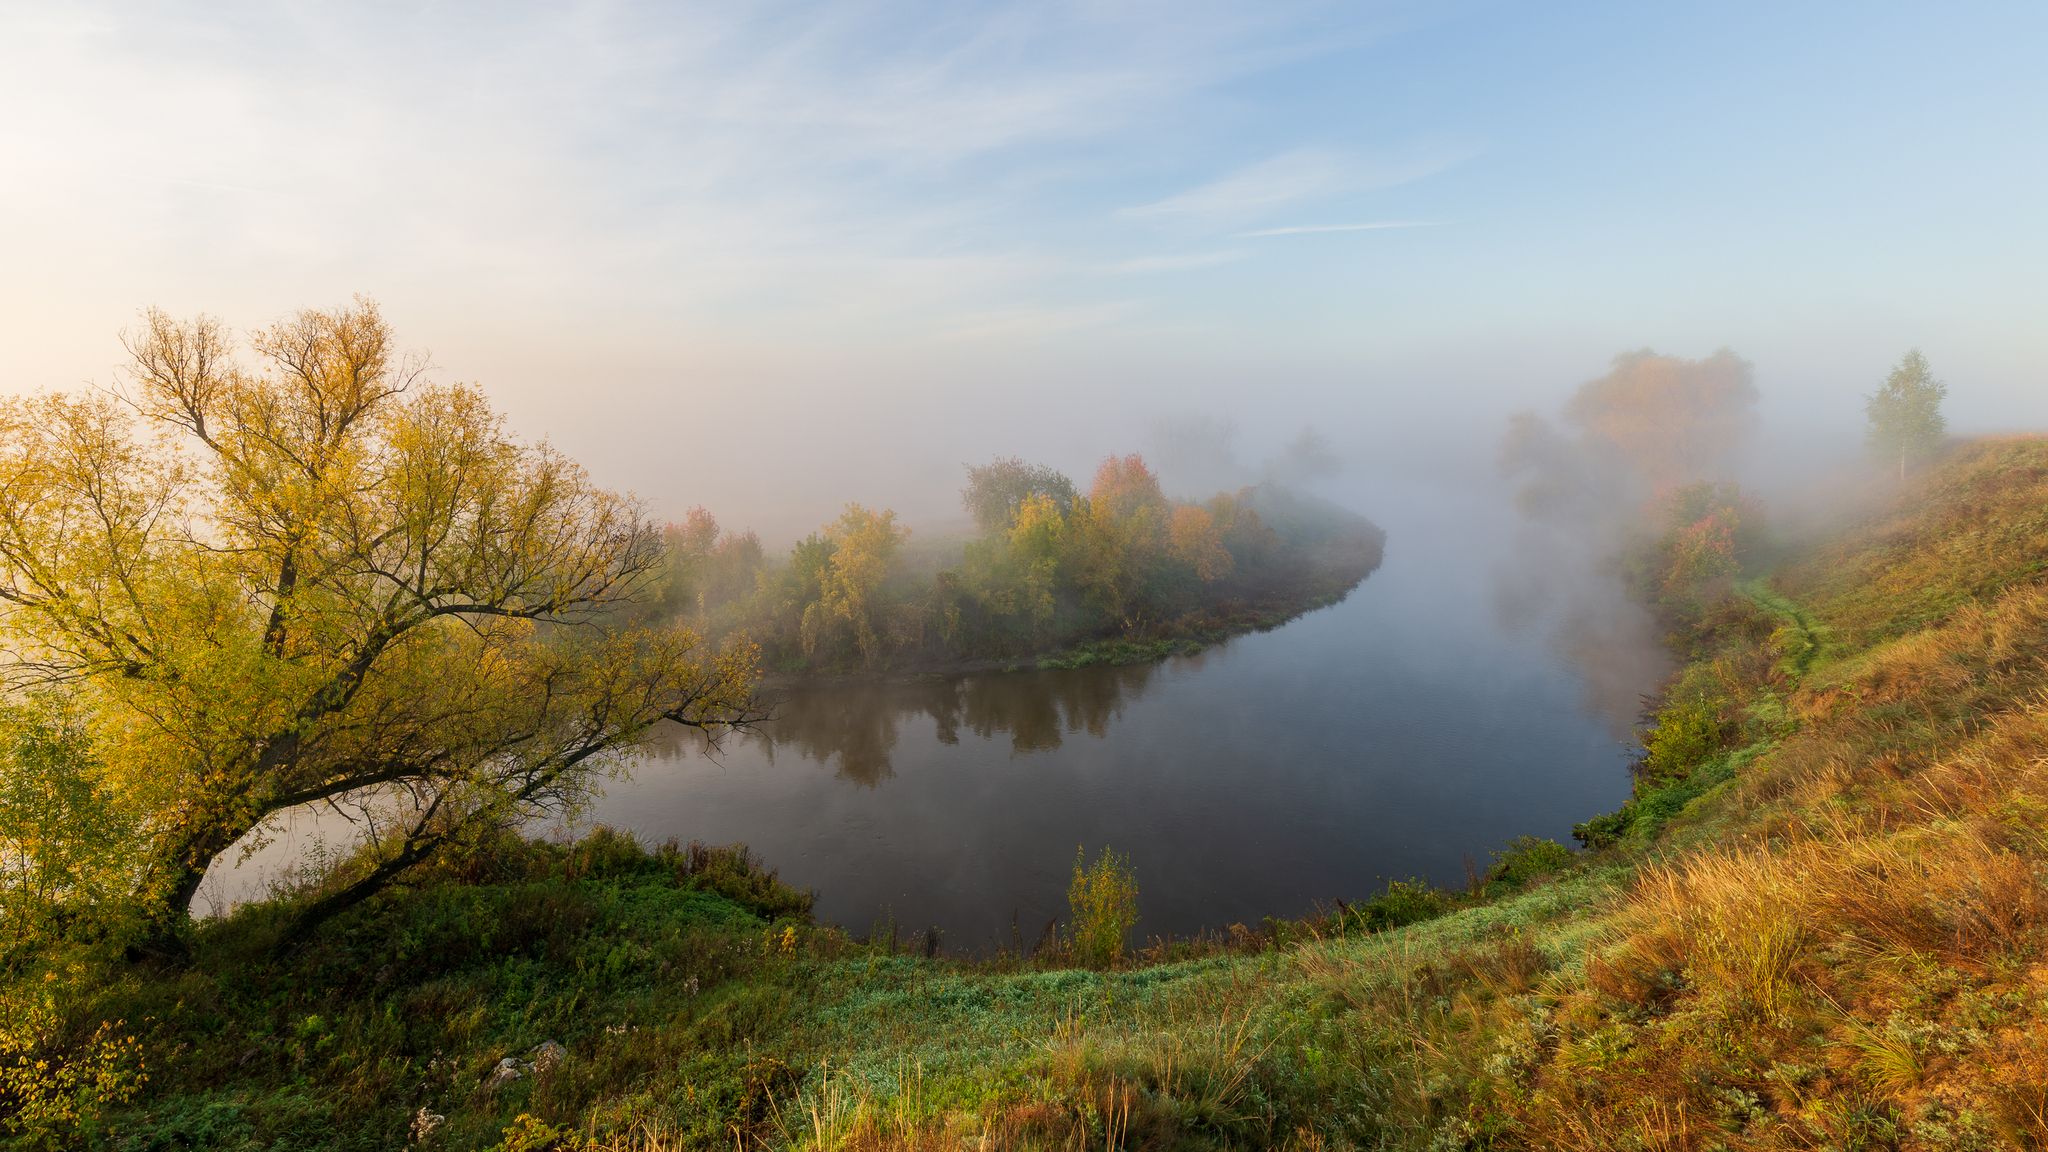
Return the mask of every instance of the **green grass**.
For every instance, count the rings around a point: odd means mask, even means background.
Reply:
[[[1773,633],[1772,644],[1781,654],[1780,671],[1794,681],[1802,679],[1827,652],[1827,629],[1813,622],[1800,607],[1759,578],[1737,582],[1736,591],[1757,608],[1782,622],[1778,630]]]
[[[1329,916],[1154,951],[1114,971],[1071,968],[1065,955],[928,960],[809,923],[802,899],[736,856],[640,850],[613,833],[577,846],[500,843],[486,860],[461,860],[333,925],[299,954],[271,953],[288,908],[256,905],[200,929],[193,964],[181,972],[124,966],[81,994],[80,1016],[126,1021],[153,1056],[150,1085],[136,1105],[112,1112],[89,1142],[104,1148],[363,1149],[399,1146],[421,1108],[447,1118],[423,1147],[489,1147],[522,1116],[621,1142],[653,1122],[671,1147],[803,1144],[829,1107],[899,1132],[952,1133],[998,1117],[1020,1118],[1019,1147],[1103,1131],[1102,1093],[1128,1092],[1131,1123],[1182,1146],[1263,1147],[1300,1129],[1367,1144],[1388,1133],[1385,1034],[1358,1031],[1358,1011],[1330,988],[1360,970],[1408,963],[1414,955],[1505,939],[1569,911],[1613,876],[1579,876],[1576,858],[1550,842],[1518,843],[1499,857],[1483,892],[1464,897],[1405,882]],[[567,1046],[567,1063],[492,1091],[482,1087],[501,1058],[525,1059],[546,1041]],[[1578,944],[1563,934],[1545,940],[1545,968],[1576,963]]]
[[[336,921],[297,954],[272,952],[289,908],[262,904],[202,928],[186,969],[55,957],[67,1011],[40,1051],[63,1060],[103,1021],[141,1039],[150,1078],[135,1101],[50,1137],[57,1147],[359,1149],[404,1147],[421,1108],[447,1119],[417,1147],[856,1148],[2009,1148],[2044,1146],[2048,1121],[2035,1119],[2048,1070],[2048,587],[2048,443],[1968,445],[1902,504],[1799,554],[1710,613],[1658,714],[1683,735],[1584,854],[1538,840],[1507,845],[1468,893],[1398,882],[1310,920],[1239,926],[1210,940],[1150,946],[1118,968],[1082,970],[1066,954],[926,959],[810,923],[806,899],[735,853],[649,851],[610,835],[568,848],[515,842],[454,861]],[[528,1059],[547,1040],[566,1046],[568,1061],[493,1091],[482,1086],[502,1058]]]
[[[193,968],[177,974],[132,969],[92,992],[89,1014],[129,1021],[157,1057],[152,1090],[138,1107],[110,1116],[98,1142],[110,1148],[388,1148],[402,1144],[418,1107],[448,1116],[431,1147],[482,1148],[525,1113],[581,1129],[629,1128],[634,1116],[658,1115],[672,1140],[722,1148],[737,1133],[778,1140],[788,1116],[829,1087],[920,1123],[1066,1097],[1098,1058],[1138,1076],[1147,1065],[1146,1038],[1228,1000],[1261,1020],[1282,1001],[1292,1022],[1314,1033],[1326,1016],[1279,957],[1218,956],[1127,971],[1022,970],[894,955],[696,886],[651,858],[596,878],[555,869],[515,882],[432,885],[394,896],[282,963],[266,954],[276,909],[254,909],[202,931]],[[1248,1112],[1208,1126],[1263,1140],[1279,1112],[1301,1110],[1336,1085],[1311,1076],[1298,1040],[1279,1039],[1266,1050],[1246,1082]],[[546,1040],[566,1044],[571,1058],[559,1070],[490,1092],[479,1087],[500,1058],[528,1053]],[[1079,1070],[1055,1068],[1064,1044]]]

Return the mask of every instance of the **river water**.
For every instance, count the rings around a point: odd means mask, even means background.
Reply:
[[[1306,913],[1337,898],[1358,899],[1395,877],[1458,883],[1495,848],[1523,833],[1568,841],[1571,825],[1626,799],[1629,725],[1640,693],[1653,690],[1662,667],[1645,625],[1618,596],[1587,596],[1596,569],[1582,568],[1565,597],[1531,593],[1558,585],[1552,574],[1523,571],[1515,525],[1498,499],[1487,494],[1410,490],[1393,510],[1360,505],[1389,531],[1383,566],[1340,604],[1193,656],[1149,666],[982,674],[940,680],[819,686],[780,693],[770,725],[711,750],[678,729],[609,788],[588,817],[657,840],[744,841],[796,885],[817,890],[819,918],[864,933],[892,921],[906,936],[936,925],[948,948],[981,949],[1034,938],[1059,915],[1077,848],[1112,847],[1130,859],[1140,885],[1141,935],[1184,934]]]

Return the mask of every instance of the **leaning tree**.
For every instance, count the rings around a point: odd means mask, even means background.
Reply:
[[[8,694],[60,691],[89,717],[106,782],[141,814],[131,887],[156,943],[174,945],[208,865],[278,811],[324,801],[369,819],[370,843],[305,911],[309,923],[358,901],[453,839],[573,805],[663,719],[717,733],[755,719],[756,654],[744,645],[713,652],[684,627],[649,623],[643,604],[667,563],[659,529],[633,500],[606,491],[552,447],[514,440],[476,387],[428,382],[420,360],[399,356],[377,307],[361,298],[350,308],[304,312],[252,335],[241,350],[212,318],[180,322],[154,310],[125,340],[131,362],[116,390],[0,401],[0,670]]]

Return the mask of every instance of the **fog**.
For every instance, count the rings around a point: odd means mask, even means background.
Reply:
[[[1125,819],[1105,798],[1179,780],[1159,741],[1206,726],[1192,807],[1269,803],[1276,837],[1312,808],[1328,818],[1325,866],[1354,892],[1374,874],[1439,873],[1513,834],[1540,798],[1546,836],[1619,797],[1640,700],[1669,669],[1647,615],[1622,592],[1612,560],[1651,496],[1684,479],[1739,480],[1783,532],[1823,531],[1883,483],[1863,451],[1864,400],[1911,347],[1946,381],[1952,433],[2048,428],[2048,330],[2040,322],[2048,95],[2037,61],[2048,9],[2018,5],[1715,6],[1280,3],[714,4],[47,5],[0,2],[0,393],[111,385],[141,309],[214,314],[239,331],[368,296],[441,379],[479,382],[519,436],[547,440],[667,521],[701,505],[779,553],[854,502],[896,513],[921,541],[960,532],[965,467],[1015,455],[1084,481],[1106,456],[1143,452],[1175,498],[1279,481],[1363,512],[1388,530],[1387,563],[1340,606],[1226,646],[1213,661],[1091,682],[1099,708],[1013,685],[1002,709],[963,686],[908,703],[831,702],[764,753],[761,790],[698,765],[674,822],[645,832],[751,836],[801,855],[810,835],[846,838],[923,789],[971,791],[995,756],[1044,757],[1066,789],[1041,793],[1020,769],[988,785]],[[1637,349],[1693,364],[1725,351],[1744,365],[1740,429],[1672,474],[1609,460],[1572,398]],[[1064,865],[1068,830],[1051,811],[1045,838],[1014,832],[1033,869]],[[1321,896],[1280,866],[1242,908]],[[1154,867],[1195,870],[1181,840],[1158,829]],[[853,823],[790,826],[790,796]],[[952,824],[895,814],[898,847]],[[1292,773],[1291,789],[1237,794],[1261,772]],[[1371,817],[1387,841],[1366,852],[1348,821]],[[1008,802],[987,791],[954,802],[1001,816]],[[960,908],[997,908],[1007,893],[960,893]],[[1271,712],[1237,716],[1227,705],[1261,692]],[[1560,500],[1515,504],[1547,475]],[[1505,462],[1504,437],[1547,426]],[[1435,836],[1426,811],[1473,838]]]
[[[0,6],[0,251],[0,388],[16,393],[111,379],[118,332],[145,306],[216,313],[240,328],[365,292],[450,378],[481,381],[524,435],[545,436],[671,517],[698,503],[785,540],[858,498],[924,523],[952,516],[962,464],[1012,452],[1082,474],[1108,452],[1158,449],[1161,427],[1225,429],[1235,460],[1254,468],[1309,426],[1324,438],[1368,508],[1414,476],[1480,476],[1510,412],[1551,407],[1627,348],[1697,357],[1727,346],[1755,365],[1763,421],[1758,460],[1791,476],[1859,438],[1860,401],[1907,346],[1921,346],[1952,386],[1951,421],[1960,432],[2048,423],[2048,336],[2038,323],[2043,152],[2027,146],[2048,108],[2030,53],[2048,16],[2029,6],[1786,13],[1765,4],[1678,15],[1603,4],[1564,14],[1509,5],[998,5],[958,11],[859,5],[676,6]]]

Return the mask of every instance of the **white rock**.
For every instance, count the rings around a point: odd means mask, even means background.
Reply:
[[[546,1040],[532,1051],[531,1068],[536,1075],[544,1075],[567,1059],[569,1055],[568,1050],[561,1044],[552,1040]]]

